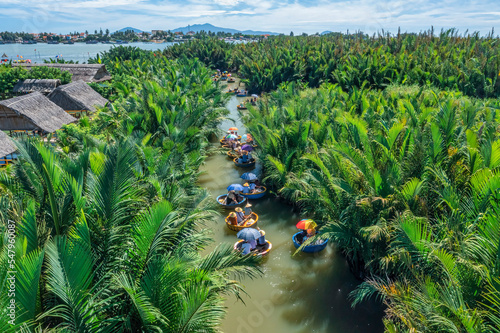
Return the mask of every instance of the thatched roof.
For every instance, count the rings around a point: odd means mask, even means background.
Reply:
[[[24,80],[19,80],[13,89],[13,93],[29,93],[37,91],[44,94],[48,94],[54,90],[57,86],[61,85],[61,81],[57,79],[28,79]]]
[[[48,95],[49,99],[60,107],[67,111],[71,110],[76,111],[84,110],[91,111],[95,111],[95,106],[99,107],[103,107],[108,101],[83,81],[80,81],[60,86]]]
[[[68,114],[61,108],[52,102],[45,96],[38,92],[29,94],[1,101],[0,102],[0,130],[42,130],[46,132],[53,132],[61,128],[62,126],[76,121],[76,119]]]
[[[60,64],[56,63],[42,64],[32,64],[20,63],[18,64],[12,64],[12,66],[20,66],[29,69],[36,67],[42,66],[56,68],[60,69],[62,71],[67,71],[71,73],[73,82],[81,80],[85,82],[100,82],[104,81],[111,80],[111,75],[106,69],[104,64]]]
[[[7,155],[14,153],[17,149],[16,145],[14,143],[9,136],[2,131],[0,131],[0,158],[2,158],[6,156]]]

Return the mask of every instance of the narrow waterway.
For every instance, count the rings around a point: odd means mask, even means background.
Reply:
[[[383,332],[382,318],[383,312],[381,305],[374,302],[366,302],[352,309],[347,296],[359,283],[352,275],[344,258],[330,245],[323,251],[317,254],[303,254],[293,255],[295,251],[291,238],[296,231],[295,224],[301,219],[307,217],[294,214],[291,207],[268,195],[261,199],[251,201],[253,211],[259,215],[258,226],[266,231],[266,237],[274,246],[262,263],[263,277],[254,280],[246,279],[242,282],[248,295],[243,295],[244,304],[232,298],[227,301],[228,313],[221,329],[227,333],[258,333],[278,332],[301,333],[311,332],[326,333],[376,333]],[[237,168],[226,155],[214,154],[208,157],[202,169],[204,173],[200,180],[200,185],[208,189],[214,199],[221,194],[227,193],[226,187],[233,183],[242,183],[241,175],[245,172],[255,172],[260,179],[260,167],[258,163],[254,169]],[[221,209],[221,216],[208,226],[213,229],[214,244],[227,242],[232,244],[237,241],[236,232],[229,230],[225,225],[224,219],[230,211]],[[230,119],[221,124],[221,129],[226,130],[233,125],[239,128],[238,134],[245,134],[245,129],[241,121],[236,107],[244,98],[232,97],[227,106],[230,111]]]

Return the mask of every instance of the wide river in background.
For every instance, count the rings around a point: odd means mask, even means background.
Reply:
[[[300,253],[294,256],[295,249],[291,237],[297,230],[294,225],[301,219],[308,217],[295,214],[290,207],[269,194],[261,199],[251,201],[253,211],[259,215],[258,226],[266,231],[266,237],[273,245],[272,250],[262,263],[263,276],[254,280],[246,279],[242,282],[248,295],[243,295],[244,304],[233,297],[226,302],[228,313],[222,327],[225,333],[267,333],[271,332],[302,333],[383,333],[383,307],[377,302],[365,302],[353,309],[347,295],[361,282],[353,278],[346,261],[331,244],[322,252],[315,254]],[[204,173],[200,179],[200,185],[208,189],[214,200],[218,195],[227,193],[226,186],[235,183],[242,183],[241,175],[245,172],[255,172],[260,179],[260,167],[258,161],[255,169],[245,169],[236,167],[226,155],[216,153],[208,157],[202,169]],[[233,244],[237,241],[236,232],[229,230],[226,226],[224,220],[230,210],[219,209],[222,215],[208,228],[213,229],[213,237],[216,245],[224,242]],[[232,97],[227,106],[230,111],[229,120],[222,123],[220,128],[225,131],[233,125],[239,128],[239,134],[244,134],[245,130],[236,107],[244,98]]]
[[[113,47],[119,45],[111,44],[87,44],[83,43],[67,44],[53,44],[39,43],[37,44],[0,44],[0,56],[6,54],[10,60],[15,60],[20,59],[21,55],[25,59],[29,59],[33,62],[42,63],[46,60],[55,59],[57,55],[67,61],[71,60],[81,63],[87,63],[89,58],[95,58],[97,54],[108,50]],[[147,50],[162,50],[174,44],[175,43],[129,43],[122,46],[132,46]]]

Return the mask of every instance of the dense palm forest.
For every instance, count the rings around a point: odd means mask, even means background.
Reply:
[[[218,122],[226,113],[224,96],[218,86],[213,84],[210,71],[197,60],[169,61],[164,58],[152,60],[153,56],[146,52],[131,60],[110,60],[110,54],[103,55],[116,77],[128,79],[115,83],[115,104],[99,111],[92,120],[83,117],[78,124],[68,126],[58,134],[55,147],[34,139],[18,141],[20,160],[0,171],[0,217],[3,237],[0,242],[0,280],[4,281],[16,271],[15,296],[16,300],[15,327],[10,322],[7,282],[0,289],[0,332],[216,332],[225,313],[224,297],[232,295],[238,297],[242,290],[236,279],[246,276],[255,277],[260,273],[255,257],[242,257],[235,254],[230,246],[210,244],[210,235],[202,226],[215,215],[206,193],[196,186],[199,167],[204,161],[208,136],[216,131]],[[11,238],[5,228],[15,226],[16,236]],[[209,246],[213,249],[203,256],[200,252]]]
[[[258,152],[266,177],[264,181],[279,196],[322,224],[322,232],[333,240],[348,260],[352,273],[365,281],[350,296],[354,306],[373,296],[386,304],[385,328],[387,332],[500,332],[500,142],[499,137],[500,101],[486,98],[500,96],[499,72],[500,66],[498,38],[474,34],[463,37],[451,30],[434,37],[432,32],[391,36],[338,35],[322,37],[276,37],[263,42],[227,46],[219,41],[208,40],[179,45],[164,51],[169,58],[191,53],[210,66],[232,68],[239,71],[252,92],[268,92],[243,119],[261,148]],[[212,52],[218,61],[210,62]]]
[[[498,332],[500,321],[500,203],[499,191],[500,143],[498,132],[500,103],[496,100],[476,100],[464,97],[461,93],[450,93],[416,87],[388,87],[385,91],[357,90],[347,94],[337,85],[324,85],[317,89],[302,89],[290,83],[260,101],[258,109],[252,109],[245,120],[256,140],[263,148],[259,157],[266,167],[266,184],[271,186],[285,199],[299,206],[304,213],[323,223],[322,232],[332,239],[348,259],[352,272],[366,281],[351,295],[354,305],[371,296],[379,297],[387,306],[386,329],[390,332]]]
[[[242,117],[260,148],[256,153],[263,168],[264,182],[275,194],[320,223],[322,234],[329,237],[346,257],[353,273],[364,282],[349,296],[354,306],[373,296],[386,305],[386,332],[500,332],[500,101],[500,64],[498,38],[473,34],[459,37],[454,30],[432,33],[368,36],[359,34],[316,37],[274,37],[256,43],[232,44],[209,38],[176,45],[161,52],[148,52],[129,47],[118,47],[92,61],[105,63],[115,79],[112,84],[93,87],[115,103],[99,111],[92,120],[85,118],[58,134],[55,148],[35,141],[19,141],[20,162],[0,171],[0,218],[4,227],[12,220],[17,226],[16,253],[18,316],[18,331],[113,331],[216,332],[224,315],[223,296],[242,292],[236,278],[259,275],[254,257],[239,257],[223,244],[204,257],[199,253],[210,245],[203,224],[214,216],[205,192],[196,186],[200,166],[204,161],[208,137],[215,133],[227,100],[207,68],[236,70],[252,92],[267,92]],[[1,242],[1,280],[6,279],[9,243],[6,235]],[[7,330],[7,313],[2,313],[0,330]],[[6,289],[1,289],[1,307],[7,307]]]
[[[316,87],[326,82],[337,83],[345,90],[364,87],[382,89],[391,84],[422,85],[431,85],[444,89],[458,90],[468,95],[478,97],[500,97],[500,46],[497,38],[489,37],[483,38],[477,33],[459,37],[457,30],[442,31],[437,37],[433,31],[417,34],[379,35],[371,37],[361,34],[347,35],[341,34],[319,37],[274,37],[266,41],[243,44],[228,44],[223,41],[208,39],[181,44],[165,49],[164,54],[168,57],[192,56],[215,68],[236,70],[244,77],[250,90],[257,93],[276,90],[281,82],[299,81],[305,83],[310,87]]]

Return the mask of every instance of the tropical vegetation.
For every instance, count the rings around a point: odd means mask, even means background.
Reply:
[[[239,297],[243,289],[237,280],[243,276],[256,277],[260,273],[255,256],[238,256],[229,245],[210,246],[210,235],[204,226],[215,214],[207,193],[196,185],[200,166],[203,162],[207,148],[207,137],[216,132],[218,124],[227,111],[224,107],[226,98],[219,87],[213,84],[210,71],[197,60],[172,61],[161,59],[112,60],[106,53],[101,57],[112,64],[113,75],[129,77],[124,83],[116,82],[116,102],[98,111],[92,119],[84,118],[59,132],[54,147],[36,139],[17,141],[20,161],[0,171],[0,227],[4,236],[0,241],[0,332],[217,332],[225,313],[224,298],[233,295]],[[16,310],[15,327],[9,323],[7,278],[11,270],[16,270]],[[15,243],[9,241],[7,228],[15,224]]]
[[[310,87],[318,87],[325,82],[336,83],[345,90],[366,87],[382,89],[392,84],[419,85],[423,86],[432,85],[442,90],[458,90],[472,97],[500,97],[500,47],[492,31],[487,37],[482,37],[477,33],[459,35],[457,30],[451,29],[436,34],[431,30],[416,34],[411,33],[383,34],[369,36],[363,33],[351,34],[330,34],[322,37],[284,36],[270,37],[263,41],[238,44],[230,44],[214,39],[205,39],[176,45],[163,51],[167,57],[177,57],[181,54],[195,56],[213,68],[238,70],[252,93],[269,92],[278,88],[280,83],[292,81],[306,83]]]
[[[217,125],[224,115],[226,98],[212,78],[213,69],[237,70],[251,92],[269,92],[241,116],[260,148],[256,153],[263,167],[265,184],[271,191],[320,223],[322,235],[330,238],[347,259],[352,273],[364,282],[350,295],[354,306],[373,296],[386,304],[384,323],[387,332],[500,332],[500,101],[500,64],[498,38],[473,33],[460,36],[454,29],[435,34],[432,30],[418,34],[377,35],[335,34],[319,37],[271,37],[258,43],[232,44],[209,37],[153,52],[119,46],[91,61],[106,64],[115,79],[110,85],[93,87],[114,102],[109,106],[58,133],[56,148],[33,141],[20,141],[21,162],[2,170],[0,199],[2,226],[10,220],[17,224],[17,270],[22,272],[19,285],[19,323],[24,330],[215,332],[224,315],[223,296],[229,293],[238,296],[242,288],[234,278],[258,275],[255,259],[236,256],[224,245],[205,255],[200,254],[209,241],[201,226],[213,215],[205,192],[195,185],[207,147],[206,139],[217,132]],[[2,241],[1,272],[8,266],[7,235]]]
[[[497,100],[483,100],[467,97],[459,92],[447,92],[415,86],[390,86],[383,91],[353,88],[351,92],[346,92],[337,84],[324,84],[318,89],[307,89],[295,83],[288,83],[259,101],[257,108],[251,108],[244,121],[261,148],[259,156],[265,167],[265,183],[276,191],[278,195],[296,205],[305,213],[323,224],[322,233],[334,241],[347,258],[353,273],[365,281],[351,295],[354,305],[372,296],[381,299],[387,307],[384,321],[387,332],[500,332],[500,198],[498,189],[500,184],[500,140],[498,132],[500,104]]]
[[[13,89],[15,85],[19,80],[32,79],[60,79],[62,84],[70,83],[72,75],[66,71],[61,71],[57,68],[43,67],[34,67],[29,70],[18,66],[13,68],[9,63],[5,65],[0,65],[0,99],[5,99],[13,97]]]

